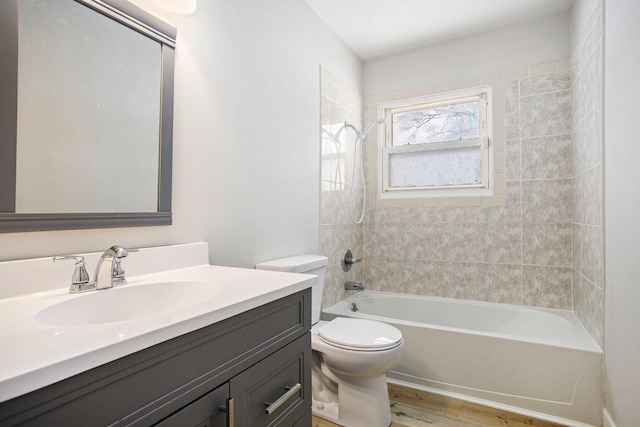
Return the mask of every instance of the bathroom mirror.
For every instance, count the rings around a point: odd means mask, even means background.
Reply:
[[[1,0],[0,6],[0,151],[0,232],[159,225],[171,225],[171,173],[175,29],[124,0]]]

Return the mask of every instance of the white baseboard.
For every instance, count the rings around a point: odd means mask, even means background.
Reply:
[[[606,409],[603,409],[603,427],[616,427],[616,425],[611,418],[611,417]]]

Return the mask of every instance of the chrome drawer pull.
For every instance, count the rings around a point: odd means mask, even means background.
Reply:
[[[297,393],[301,388],[301,384],[297,382],[294,386],[290,387],[285,387],[288,391],[279,398],[273,403],[268,403],[264,404],[269,406],[265,409],[265,413],[269,415],[273,413],[289,399]]]

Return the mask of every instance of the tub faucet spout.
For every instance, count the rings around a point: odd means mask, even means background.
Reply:
[[[362,283],[350,281],[346,281],[344,285],[346,290],[350,290],[363,291],[364,289]]]

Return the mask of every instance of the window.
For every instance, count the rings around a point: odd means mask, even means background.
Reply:
[[[491,159],[489,107],[490,94],[489,87],[471,90],[462,91],[383,104],[379,106],[379,113],[385,117],[385,132],[381,142],[380,171],[380,198],[389,198],[491,195]]]

